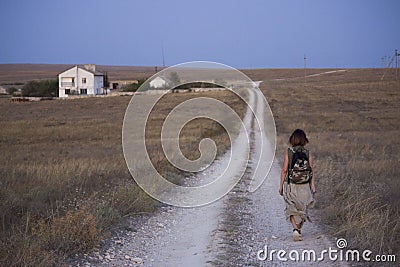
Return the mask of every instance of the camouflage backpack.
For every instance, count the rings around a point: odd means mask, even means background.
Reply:
[[[292,148],[288,148],[288,156],[289,160],[288,173],[288,180],[287,178],[288,183],[299,184],[309,183],[312,178],[312,169],[309,162],[309,151],[301,146],[297,146]]]

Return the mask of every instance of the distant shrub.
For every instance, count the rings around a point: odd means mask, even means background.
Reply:
[[[49,97],[58,96],[58,80],[43,80],[39,81],[31,81],[25,84],[22,88],[22,94],[23,96],[32,97]]]
[[[139,88],[147,79],[146,78],[144,79],[140,79],[139,78],[138,83],[134,83],[128,84],[122,87],[122,91],[127,92],[136,92]]]
[[[182,81],[180,81],[180,78],[178,74],[179,73],[173,72],[170,74],[170,79],[173,84],[178,84]]]
[[[200,88],[222,88],[224,87],[213,83],[205,82],[193,82],[191,83],[183,84],[175,88],[178,89],[183,89]]]
[[[135,83],[131,83],[131,84],[124,85],[122,88],[122,91],[127,92],[136,92],[138,90],[139,86]]]
[[[13,82],[9,83],[3,83],[0,85],[24,85],[24,83],[22,82]]]
[[[19,90],[18,89],[14,87],[11,87],[7,89],[7,93],[11,95],[15,92]]]

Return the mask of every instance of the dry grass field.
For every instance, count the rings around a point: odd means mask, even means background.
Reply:
[[[84,251],[97,245],[102,237],[124,216],[153,211],[159,204],[148,196],[135,184],[128,171],[123,157],[121,139],[123,116],[131,97],[109,97],[17,103],[13,103],[8,99],[0,99],[0,111],[2,115],[0,123],[0,163],[0,208],[1,212],[0,266],[47,266],[55,263],[60,265],[65,257]],[[169,165],[162,152],[160,137],[162,122],[174,106],[199,94],[168,94],[156,105],[154,110],[150,115],[150,122],[146,129],[149,133],[146,140],[148,150],[158,171],[176,184],[185,175]],[[229,138],[219,125],[207,119],[198,119],[186,124],[181,133],[181,149],[190,159],[199,157],[198,144],[203,137],[209,137],[216,141],[219,153],[228,148]],[[238,97],[228,92],[208,92],[201,95],[215,98],[237,107],[238,114],[244,114],[245,107]]]
[[[400,178],[396,167],[399,163],[400,141],[399,137],[400,121],[400,81],[395,81],[393,72],[387,72],[386,80],[380,81],[384,69],[358,69],[310,77],[304,83],[304,78],[292,78],[303,76],[303,70],[294,70],[283,72],[260,70],[245,71],[253,80],[264,80],[260,87],[269,101],[276,121],[278,140],[277,151],[281,159],[288,144],[287,140],[293,130],[300,127],[308,133],[310,141],[310,148],[314,155],[316,176],[318,208],[322,223],[336,237],[346,237],[352,247],[366,248],[382,253],[399,253],[400,241]],[[276,82],[275,78],[288,78]],[[328,70],[319,70],[320,73]]]
[[[65,101],[60,100],[22,103],[12,103],[7,99],[0,99],[1,118],[0,123],[0,207],[1,212],[0,265],[45,265],[62,262],[63,258],[97,245],[101,237],[125,215],[153,211],[158,204],[137,188],[131,178],[124,161],[121,144],[121,130],[124,113],[130,97],[110,97],[80,99]],[[310,145],[315,161],[318,209],[322,224],[334,237],[346,237],[352,247],[367,248],[376,252],[399,253],[400,241],[400,182],[396,167],[399,163],[400,141],[398,137],[400,126],[400,81],[395,81],[392,71],[381,81],[383,69],[352,69],[309,78],[304,82],[304,70],[276,69],[243,70],[252,80],[264,80],[260,87],[269,102],[276,121],[278,142],[277,155],[281,158],[286,148],[289,135],[296,128],[303,128],[309,135]],[[226,134],[211,121],[197,120],[183,130],[181,147],[186,156],[193,158],[198,157],[197,141],[206,136],[218,141],[220,151],[226,148],[228,142]],[[65,65],[24,66],[12,65],[0,65],[0,84],[22,82],[34,79],[53,79],[57,73],[69,67]],[[170,94],[161,102],[152,118],[154,133],[159,132],[161,122],[170,109],[183,100],[195,96],[191,94]],[[175,181],[182,175],[168,165],[163,158],[156,133],[148,142],[150,152],[157,158],[158,170],[168,175]],[[150,76],[154,73],[152,68],[130,71],[128,67],[105,68],[116,79],[136,79]],[[224,92],[205,93],[238,107],[239,112],[244,112],[244,106],[235,96]],[[306,74],[315,74],[333,70],[309,69]]]

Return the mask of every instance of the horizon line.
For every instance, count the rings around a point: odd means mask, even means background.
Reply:
[[[97,66],[112,67],[133,67],[152,68],[156,67],[162,69],[171,67],[177,65],[182,64],[180,63],[168,66],[154,65],[124,65],[126,64],[120,65],[107,64],[85,63],[34,63],[22,62],[6,63],[0,62],[0,65],[64,65],[73,66],[78,65],[93,64]],[[305,69],[383,69],[391,67],[383,66],[374,67],[368,66],[323,66],[324,67],[317,66],[310,66]],[[284,66],[276,66],[254,67],[235,67],[228,65],[224,63],[221,63],[233,68],[241,70],[269,69],[304,69],[304,67],[300,67],[294,66],[290,67]]]

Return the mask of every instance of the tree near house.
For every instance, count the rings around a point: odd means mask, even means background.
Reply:
[[[11,87],[7,89],[7,93],[11,95],[15,94],[13,93],[19,90],[15,87]]]
[[[180,78],[177,72],[173,72],[169,75],[171,76],[169,77],[171,81],[174,85],[180,84]]]
[[[23,96],[32,97],[54,97],[58,96],[58,80],[42,80],[38,81],[31,81],[25,84],[22,88],[22,94]]]

